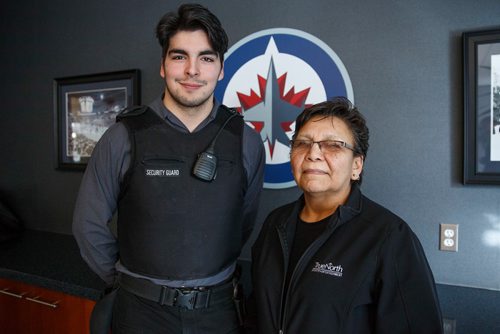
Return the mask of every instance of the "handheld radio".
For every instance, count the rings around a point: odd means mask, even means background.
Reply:
[[[215,179],[217,170],[217,158],[215,154],[215,144],[218,137],[229,121],[233,118],[239,115],[236,111],[231,115],[230,115],[220,128],[208,147],[205,151],[199,154],[193,168],[193,174],[198,178],[204,181],[210,182]]]

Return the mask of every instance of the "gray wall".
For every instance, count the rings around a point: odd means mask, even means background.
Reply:
[[[438,283],[500,290],[500,244],[489,246],[483,241],[487,233],[500,233],[500,186],[464,186],[461,182],[463,151],[463,124],[461,35],[463,31],[492,28],[499,25],[500,2],[496,0],[344,1],[321,0],[237,1],[204,1],[220,18],[229,32],[231,44],[252,33],[267,28],[286,27],[299,29],[314,35],[329,45],[344,62],[353,84],[355,101],[360,110],[366,115],[371,132],[371,146],[366,164],[363,189],[368,196],[386,206],[405,219],[420,238]],[[14,209],[29,228],[70,234],[72,212],[82,173],[54,170],[54,151],[52,83],[54,78],[135,68],[142,72],[142,101],[147,102],[159,95],[162,85],[159,75],[160,51],[154,36],[154,26],[163,12],[176,8],[180,1],[90,0],[86,1],[56,0],[43,3],[28,0],[3,3],[0,14],[1,76],[0,100],[2,104],[0,127],[0,195]],[[285,190],[265,190],[259,218],[259,224],[271,209],[296,198],[299,192],[294,188]],[[439,223],[459,224],[459,253],[438,252]],[[249,257],[247,246],[242,257]]]

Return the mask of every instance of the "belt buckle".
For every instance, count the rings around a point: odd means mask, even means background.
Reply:
[[[173,306],[182,307],[192,310],[195,308],[196,302],[198,295],[198,291],[194,290],[176,289],[175,288],[176,293],[173,302]]]
[[[159,301],[160,305],[165,305],[178,307],[182,307],[187,309],[192,310],[196,308],[207,308],[209,304],[211,292],[210,290],[204,290],[200,291],[192,289],[182,288],[171,288],[166,286],[162,286]]]

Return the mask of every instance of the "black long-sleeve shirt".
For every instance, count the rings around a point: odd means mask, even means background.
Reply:
[[[95,147],[83,177],[74,211],[73,222],[73,233],[78,243],[83,258],[91,268],[95,272],[108,284],[112,284],[117,271],[126,273],[133,276],[146,278],[158,284],[175,287],[186,286],[207,286],[219,283],[229,277],[234,269],[234,265],[213,276],[202,279],[186,281],[171,281],[154,279],[131,272],[119,262],[117,239],[108,226],[116,210],[121,181],[130,164],[131,158],[131,146],[128,133],[123,123],[116,123],[107,130]],[[247,190],[243,210],[243,227],[245,241],[252,230],[257,212],[260,192],[262,188],[265,159],[265,153],[260,136],[249,127],[245,125],[243,133],[243,144],[242,151],[243,161],[247,182]],[[149,105],[152,109],[165,119],[168,124],[180,131],[189,132],[182,122],[165,107],[161,96]],[[215,119],[216,112],[220,104],[215,101],[211,114],[194,130],[199,131]]]

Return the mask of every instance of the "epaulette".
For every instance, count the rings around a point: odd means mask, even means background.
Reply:
[[[119,113],[116,117],[116,120],[117,122],[126,117],[137,116],[143,114],[148,108],[148,106],[132,106],[127,108],[126,108]]]

